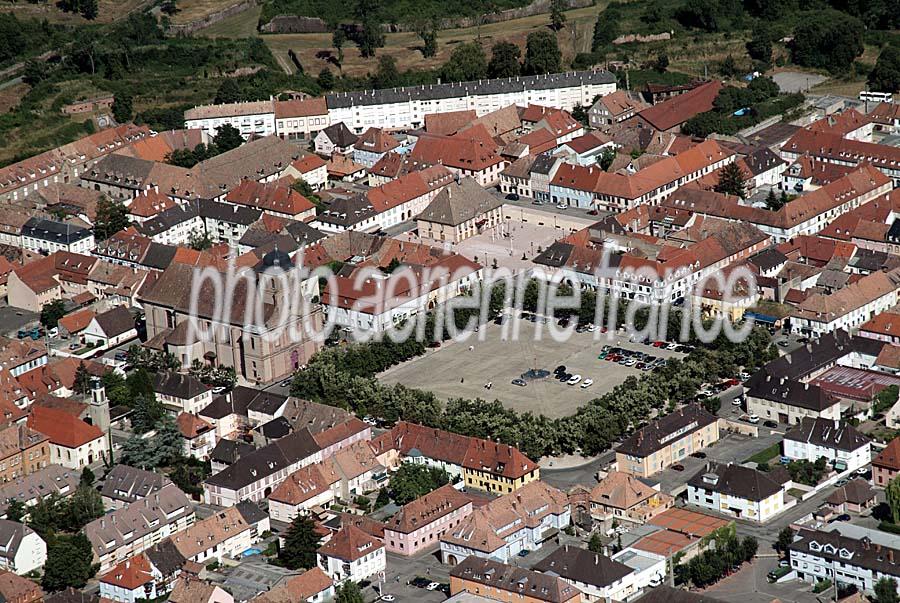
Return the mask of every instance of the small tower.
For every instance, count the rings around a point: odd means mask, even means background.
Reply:
[[[99,377],[92,377],[91,382],[90,399],[89,414],[92,424],[100,429],[104,433],[108,433],[110,426],[110,421],[109,404],[102,381]]]

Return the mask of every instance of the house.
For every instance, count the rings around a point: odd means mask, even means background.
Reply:
[[[623,441],[616,450],[616,462],[619,471],[639,477],[648,477],[668,467],[682,459],[718,441],[719,437],[718,419],[699,405],[695,404],[686,406],[652,422],[634,433]]]
[[[608,520],[644,523],[657,514],[674,505],[674,498],[647,485],[632,474],[616,471],[611,471],[590,491],[591,515],[598,520]]]
[[[387,483],[387,471],[377,460],[367,441],[359,441],[334,453],[325,463],[333,474],[340,476],[340,490],[338,494],[341,499],[350,500],[365,492],[379,489]]]
[[[833,420],[840,420],[840,401],[836,396],[832,395],[819,386],[780,376],[767,366],[755,373],[745,385],[748,412],[755,414],[764,419],[772,419],[784,424],[797,425],[805,418],[823,418]]]
[[[130,200],[128,207],[129,218],[132,223],[141,224],[175,207],[176,202],[158,191],[158,188],[142,190],[137,196]]]
[[[137,332],[134,319],[128,309],[122,306],[118,306],[110,310],[96,315],[84,330],[83,335],[85,341],[97,347],[108,349],[118,346],[127,341],[137,338]]]
[[[45,600],[43,591],[34,581],[20,576],[10,571],[0,571],[0,596],[6,601],[10,603],[39,603]]]
[[[10,502],[15,501],[22,503],[26,509],[53,495],[60,499],[64,499],[72,495],[77,488],[80,478],[80,472],[75,471],[64,468],[59,465],[49,465],[37,471],[0,484],[0,517],[5,517],[6,510]]]
[[[845,138],[840,132],[829,130],[814,130],[808,127],[798,131],[781,147],[781,156],[790,162],[805,154],[819,161],[841,165],[861,166],[868,164],[885,175],[896,187],[900,181],[900,167],[897,162],[900,157],[900,150],[893,146]]]
[[[456,243],[482,232],[500,225],[502,221],[502,200],[481,186],[471,178],[467,177],[446,185],[416,218],[419,237],[440,241],[448,241]]]
[[[54,593],[44,598],[44,603],[101,603],[99,594],[87,593],[77,590],[72,587],[68,587],[65,589]]]
[[[100,595],[105,599],[122,603],[135,603],[139,599],[153,599],[163,594],[156,591],[157,580],[161,577],[143,553],[118,564],[108,572],[100,577]]]
[[[354,134],[342,121],[334,123],[317,133],[314,139],[314,147],[316,154],[323,156],[344,155],[352,153],[354,144],[358,141],[358,136]]]
[[[868,482],[860,478],[856,478],[837,488],[826,499],[825,504],[834,512],[839,514],[850,513],[861,513],[876,506],[876,492]]]
[[[442,165],[460,177],[471,177],[480,185],[486,187],[493,186],[499,183],[501,173],[507,163],[498,152],[496,142],[485,132],[480,133],[467,130],[451,136],[442,136],[426,134],[419,137],[410,154],[410,160],[432,166]]]
[[[591,107],[588,111],[589,124],[592,128],[603,129],[604,126],[609,126],[626,120],[648,107],[645,103],[631,97],[627,90],[618,90],[610,94],[601,97]]]
[[[705,467],[687,481],[687,500],[690,504],[742,519],[763,523],[782,512],[786,509],[785,492],[785,484],[779,482],[779,477],[731,463],[723,464],[709,462]]]
[[[168,484],[144,499],[108,513],[86,525],[83,532],[91,543],[93,554],[93,562],[100,564],[100,573],[106,573],[120,562],[138,555],[161,540],[184,530],[194,523],[195,517],[193,508],[187,496],[175,484]]]
[[[295,181],[301,179],[311,187],[313,191],[317,192],[321,191],[327,187],[328,173],[326,161],[317,155],[313,154],[308,154],[292,162],[285,171],[285,178]]]
[[[27,574],[42,568],[47,559],[47,547],[45,541],[29,527],[22,523],[5,519],[0,519],[0,568],[21,575]]]
[[[305,99],[278,100],[274,101],[275,131],[278,136],[285,140],[302,141],[312,140],[317,133],[327,127],[330,123],[327,106],[324,98],[303,98]]]
[[[210,137],[215,136],[219,128],[227,123],[237,129],[242,135],[246,139],[252,136],[268,136],[276,133],[275,112],[275,100],[267,100],[196,106],[184,112],[185,129],[201,129]]]
[[[335,593],[333,582],[321,568],[314,567],[297,576],[290,577],[267,592],[261,594],[253,599],[254,603],[323,603],[332,599]]]
[[[241,206],[256,209],[273,216],[300,221],[307,221],[315,217],[315,207],[311,202],[298,192],[285,185],[277,183],[260,183],[248,179],[242,181],[239,186],[229,191],[222,200],[227,204]]]
[[[111,510],[120,509],[133,503],[147,498],[164,487],[172,483],[167,477],[161,474],[121,464],[117,464],[106,474],[101,491],[104,508]]]
[[[197,415],[181,412],[177,417],[177,425],[182,437],[184,449],[184,455],[201,460],[207,460],[216,443],[216,431],[214,426]]]
[[[525,603],[581,603],[583,593],[575,586],[557,576],[508,565],[493,560],[470,557],[450,570],[450,592],[451,596],[464,592],[483,596],[491,600],[506,603],[521,601]]]
[[[63,252],[57,252],[47,257],[35,260],[15,269],[8,275],[7,286],[7,297],[10,306],[40,313],[41,308],[51,301],[84,292],[88,274],[98,260],[88,256]]]
[[[83,332],[96,316],[96,312],[89,308],[85,308],[70,313],[59,319],[57,324],[61,338],[75,338],[80,340]]]
[[[153,390],[158,400],[170,411],[177,413],[183,413],[197,414],[212,402],[212,390],[195,377],[191,375],[172,371],[162,371],[153,374]]]
[[[231,594],[219,586],[191,577],[183,577],[177,581],[171,593],[168,598],[169,603],[234,603],[234,599]]]
[[[222,562],[223,558],[240,559],[242,553],[252,547],[259,539],[252,536],[250,527],[236,507],[229,507],[193,524],[182,531],[169,537],[184,559],[205,565],[212,561]]]
[[[655,104],[638,112],[634,119],[639,127],[650,127],[661,132],[669,132],[678,131],[683,123],[695,116],[713,109],[713,104],[722,86],[721,81],[712,81],[700,85],[684,93]]]
[[[353,161],[368,168],[369,168],[379,161],[385,154],[398,148],[400,144],[395,138],[380,128],[370,127],[357,139],[353,146]]]
[[[882,487],[886,487],[900,472],[900,438],[893,438],[887,445],[871,462],[873,471],[872,482],[875,486]]]
[[[50,462],[72,469],[80,469],[104,458],[109,453],[109,443],[107,437],[97,426],[86,423],[79,418],[64,411],[36,405],[32,407],[28,420],[28,427],[48,437],[50,452]]]
[[[4,483],[35,473],[51,464],[51,446],[48,436],[25,425],[19,424],[10,424],[4,427],[0,427],[0,479]]]
[[[472,501],[449,483],[405,505],[386,523],[384,543],[388,550],[401,555],[412,556],[438,543],[443,535],[458,527],[473,510]]]
[[[317,559],[318,567],[328,575],[334,583],[342,583],[347,580],[357,582],[374,577],[385,570],[386,564],[385,545],[377,539],[352,525],[343,528],[336,533],[323,545],[317,551]]]
[[[806,417],[786,431],[783,441],[784,456],[793,459],[801,459],[813,462],[821,457],[827,458],[837,472],[854,471],[871,463],[871,449],[870,440],[850,424],[842,421],[823,418],[812,418]]]
[[[890,546],[876,543],[866,536],[858,539],[842,535],[838,531],[827,532],[816,530],[801,529],[788,547],[788,555],[791,569],[797,572],[797,578],[813,584],[839,575],[842,583],[856,587],[860,591],[869,595],[874,594],[875,585],[882,577],[900,581],[900,572],[897,568],[896,560],[900,558],[900,550]]]
[[[47,347],[41,342],[28,339],[12,339],[0,336],[0,365],[7,369],[12,376],[17,378],[29,371],[46,365],[48,361]]]
[[[631,568],[604,555],[573,546],[565,545],[557,549],[533,566],[533,570],[552,576],[557,576],[582,592],[585,600],[591,602],[630,601],[641,592],[635,585],[634,572]]]
[[[298,515],[306,515],[315,507],[328,508],[341,489],[341,477],[326,463],[317,463],[300,468],[289,476],[267,497],[270,516],[272,520],[289,523]]]
[[[73,253],[87,254],[91,252],[95,246],[94,236],[91,230],[69,223],[35,217],[28,220],[24,225],[20,234],[23,248],[27,250],[47,254],[62,251]]]
[[[446,533],[440,540],[441,561],[452,566],[470,556],[495,559],[508,564],[523,551],[534,551],[555,537],[571,523],[571,513],[567,495],[540,480],[529,483],[513,492],[501,496],[476,509],[457,526]]]
[[[571,140],[560,146],[556,154],[566,156],[570,162],[576,163],[580,165],[588,165],[599,164],[604,153],[615,149],[615,145],[609,137],[597,131],[592,131]]]

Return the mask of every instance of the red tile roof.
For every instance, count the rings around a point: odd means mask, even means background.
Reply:
[[[181,412],[177,418],[177,423],[179,430],[184,438],[192,439],[213,429],[212,424],[197,416],[189,413]]]
[[[352,525],[347,525],[332,536],[330,540],[319,548],[317,552],[323,555],[340,559],[344,561],[353,562],[385,546],[377,539],[358,528]]]
[[[314,209],[313,204],[301,194],[286,186],[273,183],[262,183],[251,180],[245,178],[238,187],[232,190],[225,196],[225,200],[230,203],[296,216]]]
[[[274,106],[276,119],[322,115],[327,115],[328,112],[324,96],[300,100],[275,101]]]
[[[713,108],[713,103],[722,87],[721,81],[710,81],[691,90],[645,109],[638,114],[642,118],[658,130],[665,131],[681,124],[698,114],[709,111]]]
[[[154,580],[151,571],[151,565],[144,553],[118,564],[111,570],[100,578],[101,582],[128,590],[134,590]]]
[[[31,409],[27,422],[29,427],[47,436],[53,444],[69,448],[77,448],[87,443],[102,437],[103,433],[97,426],[90,425],[66,412],[61,410],[36,406]]]

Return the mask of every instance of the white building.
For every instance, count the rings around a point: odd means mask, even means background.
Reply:
[[[547,574],[556,575],[582,592],[583,599],[591,603],[607,603],[611,601],[628,601],[639,595],[641,591],[636,585],[636,572],[630,567],[601,554],[573,546],[565,545],[558,548],[547,557],[536,564],[532,569]]]
[[[386,568],[386,557],[384,544],[377,539],[353,525],[347,525],[333,535],[329,541],[317,550],[318,566],[336,583],[341,583],[347,580],[359,582],[376,576]]]
[[[253,536],[251,526],[245,521],[237,507],[229,507],[193,524],[185,530],[172,536],[172,541],[180,553],[188,560],[203,564],[213,561],[222,562],[223,558],[240,559],[243,552],[250,548],[259,540]]]
[[[301,468],[289,476],[267,497],[270,518],[275,521],[290,522],[298,515],[305,515],[315,507],[328,508],[335,498],[340,495],[341,485],[341,477],[334,472],[329,463],[318,463]]]
[[[157,590],[157,585],[162,583],[162,573],[152,565],[146,555],[142,554],[121,562],[100,578],[100,596],[104,599],[121,603],[135,603],[139,600],[145,600],[154,599],[164,593]]]
[[[732,464],[719,464],[710,463],[687,482],[687,503],[723,514],[762,523],[770,519],[785,509],[784,492],[784,484],[778,483],[766,474],[750,468]]]
[[[47,549],[46,544],[42,538],[30,528],[21,523],[4,519],[0,521],[0,568],[4,569],[19,575],[23,575],[41,568],[47,560]]]
[[[40,406],[33,406],[28,419],[28,427],[47,436],[50,441],[50,462],[71,469],[81,469],[103,459],[108,454],[108,438],[97,426],[89,424],[69,413],[61,410]]]
[[[212,389],[204,384],[198,379],[190,375],[171,371],[154,373],[154,383],[153,388],[157,398],[167,409],[177,414],[183,412],[193,414],[197,414],[211,403],[213,398]]]
[[[784,456],[793,459],[800,459],[813,462],[822,457],[826,458],[839,472],[858,469],[871,463],[871,449],[870,440],[848,423],[842,421],[823,418],[804,418],[800,423],[790,428],[784,435],[783,444]]]
[[[28,220],[22,228],[21,233],[21,244],[24,249],[35,252],[50,254],[60,251],[89,255],[95,246],[94,236],[91,230],[72,224],[34,217]]]
[[[275,100],[270,100],[199,106],[185,111],[185,129],[202,129],[210,136],[214,136],[221,125],[229,124],[237,128],[245,139],[252,135],[265,136],[276,134]]]

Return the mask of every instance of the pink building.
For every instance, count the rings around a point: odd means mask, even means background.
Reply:
[[[414,555],[428,548],[439,544],[441,536],[458,525],[472,513],[473,507],[470,499],[448,484],[407,504],[386,524],[384,542],[388,550],[403,555]]]
[[[372,436],[371,427],[356,417],[351,416],[345,420],[321,431],[313,435],[315,441],[322,449],[321,453],[323,459],[331,458],[338,450],[346,448],[359,441],[370,441]]]

